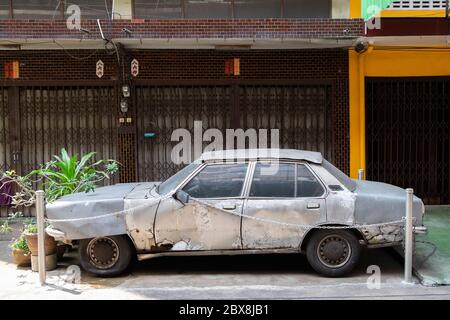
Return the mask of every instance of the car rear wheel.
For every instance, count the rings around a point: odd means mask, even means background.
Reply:
[[[346,275],[353,269],[358,262],[360,257],[361,247],[357,238],[354,234],[346,230],[318,230],[312,235],[307,244],[306,251],[307,259],[314,270],[323,275],[333,277],[338,277]]]
[[[126,270],[130,263],[132,256],[133,249],[129,239],[125,236],[109,236],[107,237],[102,237],[80,240],[79,247],[79,252],[80,262],[83,269],[90,273],[101,276],[106,277],[116,276]]]

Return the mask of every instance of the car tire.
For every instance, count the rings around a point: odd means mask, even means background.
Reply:
[[[130,239],[126,236],[109,236],[103,237],[79,240],[79,257],[82,268],[88,272],[95,275],[105,277],[110,277],[118,275],[125,271],[130,264],[134,251]]]
[[[351,272],[357,263],[358,263],[361,251],[361,246],[356,236],[348,230],[330,229],[328,230],[319,230],[315,231],[307,243],[306,252],[307,259],[312,268],[320,274],[330,277],[339,277],[344,276]]]

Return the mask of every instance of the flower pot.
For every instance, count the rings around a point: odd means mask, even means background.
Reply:
[[[38,243],[37,238],[38,240],[37,234],[24,233],[27,243],[28,247],[30,250],[32,255],[37,256],[38,252]],[[56,253],[56,242],[53,237],[51,237],[47,234],[46,233],[44,242],[45,250],[45,255],[51,255]]]
[[[56,254],[52,254],[50,255],[46,255],[45,258],[45,267],[46,271],[50,271],[56,269],[57,265],[57,258]],[[38,256],[31,255],[31,263],[32,271],[36,272],[40,271],[39,270]]]
[[[12,252],[13,259],[15,264],[20,267],[25,267],[30,265],[31,263],[31,254],[29,253],[24,253],[26,252],[20,249],[13,249]]]

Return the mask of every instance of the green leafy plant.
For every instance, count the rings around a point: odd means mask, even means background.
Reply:
[[[0,234],[4,234],[13,232],[12,231],[12,227],[9,224],[8,220],[6,220],[6,221],[0,224]]]
[[[17,239],[13,239],[13,240],[10,245],[10,248],[14,250],[20,250],[24,251],[25,254],[30,254],[30,251],[25,238],[23,234]]]
[[[62,196],[78,192],[89,192],[95,190],[95,184],[105,179],[109,179],[111,174],[115,173],[118,169],[118,165],[116,161],[112,160],[100,160],[94,163],[89,164],[96,152],[91,152],[83,156],[79,161],[77,155],[70,156],[65,149],[61,149],[61,156],[54,156],[56,161],[49,162],[42,168],[32,171],[30,175],[36,174],[44,179],[44,189],[46,193],[46,198],[49,203]]]
[[[24,233],[31,234],[37,234],[38,232],[37,224],[35,223],[30,223],[25,226]]]
[[[18,184],[20,191],[12,198],[13,205],[30,205],[34,204],[35,198],[33,183],[42,182],[46,195],[46,202],[52,202],[62,196],[78,192],[89,192],[95,190],[96,184],[106,179],[110,179],[111,175],[118,171],[118,162],[112,159],[93,161],[96,152],[91,152],[84,155],[79,160],[77,155],[70,156],[63,147],[60,155],[53,156],[54,160],[46,163],[40,168],[32,171],[24,176],[17,176],[14,171],[6,172],[6,175],[13,181]]]

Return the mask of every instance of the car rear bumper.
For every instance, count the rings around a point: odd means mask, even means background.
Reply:
[[[414,226],[413,229],[414,234],[427,234],[428,232],[428,230],[426,226],[422,225],[423,226]]]
[[[54,238],[55,238],[56,241],[65,241],[66,239],[66,234],[60,230],[54,228],[50,226],[45,229],[45,230],[47,234]]]

